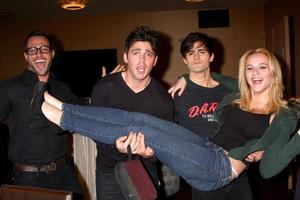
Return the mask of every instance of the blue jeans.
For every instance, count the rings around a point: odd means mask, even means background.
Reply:
[[[229,183],[232,179],[232,171],[229,159],[222,148],[217,146],[210,142],[205,137],[200,137],[192,132],[174,123],[156,118],[142,113],[130,112],[112,108],[83,106],[76,105],[64,104],[63,109],[64,111],[60,123],[62,128],[66,130],[77,132],[98,141],[109,144],[115,144],[116,139],[131,132],[142,132],[145,136],[146,145],[150,146],[154,151],[157,158],[168,167],[174,171],[183,178],[196,189],[204,191],[208,191],[217,189]]]

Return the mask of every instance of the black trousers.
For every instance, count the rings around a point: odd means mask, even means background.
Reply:
[[[119,184],[116,179],[114,171],[108,172],[110,171],[105,172],[98,170],[96,170],[96,187],[97,199],[100,200],[125,200],[125,199],[122,193],[121,188]],[[157,180],[157,174],[155,173],[151,173],[153,179]],[[155,186],[158,187],[158,185]]]
[[[100,200],[125,200],[121,191],[120,185],[118,183],[113,172],[112,173],[106,172],[102,172],[96,171],[96,185],[97,199]]]
[[[53,189],[64,190],[72,191],[74,196],[73,200],[77,199],[75,200],[83,199],[82,190],[78,179],[75,174],[73,167],[70,165],[63,168],[59,168],[55,171],[51,173],[43,172],[28,172],[16,171],[14,172],[13,183],[16,185],[28,186]]]
[[[192,199],[195,200],[253,200],[251,188],[248,180],[248,176],[244,173],[243,175],[236,179],[234,181],[227,185],[217,190],[213,191],[199,191],[195,189],[192,189]]]

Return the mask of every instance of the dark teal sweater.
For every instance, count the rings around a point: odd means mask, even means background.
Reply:
[[[300,153],[300,137],[297,133],[291,138],[292,134],[296,132],[297,121],[296,114],[291,110],[284,108],[283,107],[275,117],[272,122],[261,137],[262,138],[257,139],[253,139],[248,142],[245,146],[233,149],[229,152],[229,156],[235,159],[242,160],[246,158],[250,153],[260,150],[264,150],[265,152],[262,159],[259,164],[260,166],[260,174],[265,178],[269,178],[276,175],[282,171],[296,155]],[[224,107],[232,102],[238,97],[237,94],[232,94],[226,96],[217,109],[215,114],[221,126],[222,123],[221,118],[221,114]]]

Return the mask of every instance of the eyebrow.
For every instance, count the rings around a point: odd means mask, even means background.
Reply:
[[[134,48],[136,49],[131,49],[130,52],[136,51],[140,51],[143,49],[139,48]],[[155,55],[155,52],[152,50],[150,50],[146,49],[145,51],[147,52]]]
[[[26,48],[26,49],[35,48],[48,47],[50,47],[50,45],[42,45],[38,46],[31,46]]]
[[[190,50],[187,52],[191,52],[197,50],[201,50],[208,51],[208,49],[204,47],[197,47],[195,48]]]
[[[260,63],[256,66],[265,65],[269,66],[269,64],[267,63]],[[252,66],[257,67],[251,64],[248,64],[244,66],[248,67],[246,66]]]

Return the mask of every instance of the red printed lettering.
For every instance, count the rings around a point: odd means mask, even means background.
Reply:
[[[204,114],[210,113],[214,112],[217,108],[219,104],[217,102],[214,102],[210,103],[205,103],[201,106],[192,106],[188,111],[188,117],[193,118],[199,115]]]

